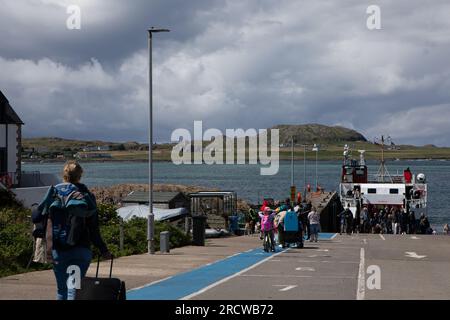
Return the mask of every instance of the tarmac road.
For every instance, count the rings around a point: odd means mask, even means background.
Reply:
[[[284,300],[333,299],[450,299],[450,236],[400,235],[384,235],[360,234],[351,236],[339,235],[331,240],[323,240],[316,243],[305,242],[305,249],[292,248],[274,255],[258,264],[209,287],[201,292],[192,294],[186,298],[194,300],[234,299],[238,300],[255,299],[279,299]]]
[[[279,299],[283,300],[336,299],[352,300],[359,299],[450,299],[450,236],[438,235],[383,235],[361,234],[352,236],[321,234],[322,238],[316,243],[306,242],[303,249],[291,248],[282,252],[279,247],[277,253],[265,253],[262,249],[262,244],[257,235],[208,240],[205,247],[190,246],[173,249],[169,254],[139,255],[118,258],[114,263],[113,275],[127,283],[127,300],[175,300],[179,299],[204,300],[264,300]],[[53,272],[49,270],[21,274],[0,278],[0,299],[54,299],[56,290]],[[109,260],[100,265],[100,276],[107,276],[109,272]],[[96,264],[92,263],[88,275],[94,275]]]

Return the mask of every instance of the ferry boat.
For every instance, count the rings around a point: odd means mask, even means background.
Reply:
[[[345,145],[343,154],[344,156],[339,193],[341,203],[344,208],[350,207],[353,214],[354,218],[359,218],[362,207],[367,206],[370,212],[378,211],[383,208],[390,207],[402,208],[408,212],[414,211],[416,218],[422,214],[427,215],[427,186],[425,174],[421,173],[415,174],[411,172],[409,168],[405,168],[403,174],[390,174],[386,166],[384,156],[384,146],[385,140],[383,136],[381,139],[381,162],[377,173],[370,175],[364,158],[365,150],[359,150],[359,161],[350,157],[351,151],[348,145]]]

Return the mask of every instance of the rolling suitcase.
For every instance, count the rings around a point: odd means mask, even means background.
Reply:
[[[86,277],[81,280],[81,289],[78,289],[76,295],[76,300],[126,300],[126,293],[125,282],[117,278],[112,278],[112,273],[113,257],[111,257],[110,272],[109,278],[99,278],[98,276],[100,257],[97,261],[96,276],[94,277]]]

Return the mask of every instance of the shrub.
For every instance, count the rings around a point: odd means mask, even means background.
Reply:
[[[11,207],[0,207],[0,277],[30,271],[41,270],[51,268],[51,264],[41,264],[30,262],[32,256],[33,246],[31,211],[22,207],[8,194],[2,192],[1,196],[8,200]],[[143,218],[134,218],[123,224],[124,230],[124,247],[122,251],[120,249],[120,226],[121,218],[117,215],[116,208],[112,205],[99,203],[98,208],[100,231],[104,241],[113,255],[117,257],[136,254],[141,254],[147,252],[147,220]],[[169,231],[171,248],[179,247],[190,244],[190,237],[186,235],[179,229],[168,223],[155,222],[155,249],[159,251],[159,235],[161,231]],[[94,255],[99,253],[94,249]]]
[[[135,217],[128,221],[123,223],[124,241],[123,251],[120,251],[120,224],[121,218],[117,215],[116,208],[112,205],[98,205],[99,213],[100,229],[103,239],[111,253],[116,257],[137,254],[141,254],[147,252],[147,219]],[[178,228],[170,224],[170,223],[155,221],[155,250],[159,250],[160,242],[160,232],[165,231],[170,231],[170,247],[174,248],[191,244],[191,238]],[[97,250],[95,253],[98,254]]]
[[[0,202],[2,206],[2,208],[22,208],[22,204],[17,200],[16,199],[14,194],[8,190],[0,189]]]
[[[21,273],[27,271],[26,267],[30,261],[33,249],[32,226],[30,215],[31,214],[30,210],[16,207],[18,208],[0,208],[0,276],[5,276],[11,274]],[[45,269],[49,267],[48,265],[33,264],[29,265],[32,271]]]

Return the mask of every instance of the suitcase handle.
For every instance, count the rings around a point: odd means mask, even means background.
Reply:
[[[111,253],[111,258],[110,271],[109,278],[113,277],[112,276],[112,272],[113,260],[114,258],[112,254]],[[98,278],[99,266],[100,260],[100,256],[99,254],[97,261],[96,274],[96,278]]]

